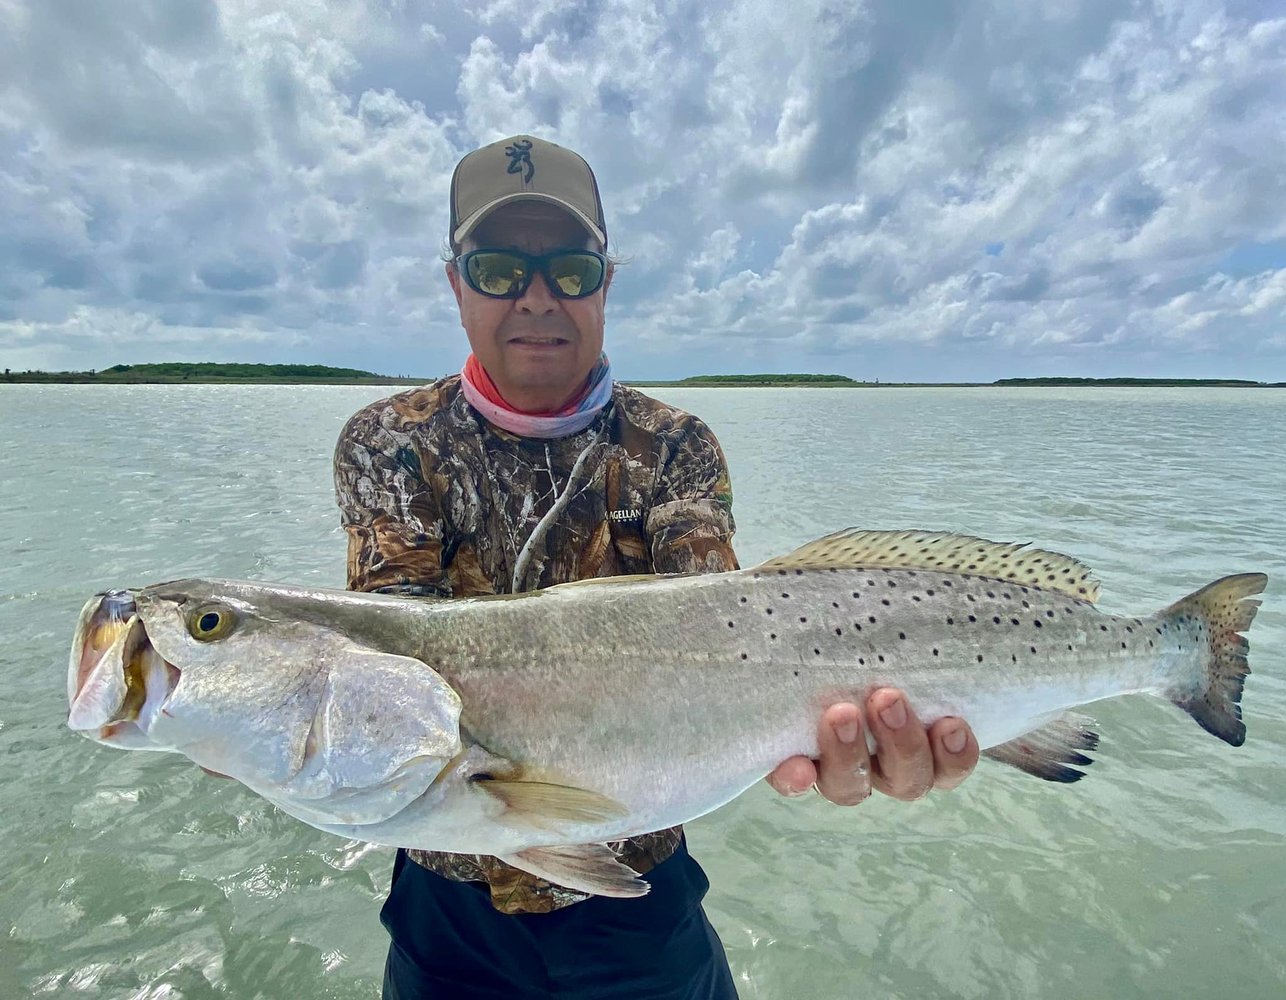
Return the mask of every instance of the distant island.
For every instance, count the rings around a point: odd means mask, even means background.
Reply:
[[[320,365],[168,362],[132,365],[119,364],[103,370],[72,372],[15,371],[5,368],[0,383],[133,384],[169,384],[180,383],[414,385],[432,382],[433,377],[390,376],[359,369]],[[1007,378],[989,382],[890,382],[877,379],[865,381],[838,374],[800,373],[694,375],[676,380],[622,380],[631,386],[693,388],[716,387],[795,387],[842,388],[937,387],[1045,387],[1070,386],[1101,387],[1113,386],[1283,388],[1286,382],[1270,383],[1239,379],[1098,378],[1059,377]]]
[[[135,365],[119,364],[106,369],[75,372],[12,371],[6,368],[0,382],[99,384],[236,383],[245,384],[421,384],[431,379],[381,375],[366,370],[320,365],[288,364],[205,363],[167,362]]]

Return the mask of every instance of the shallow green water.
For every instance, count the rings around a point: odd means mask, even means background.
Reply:
[[[1244,705],[1250,738],[1240,750],[1223,746],[1165,704],[1137,697],[1095,707],[1104,744],[1086,781],[1057,787],[987,763],[960,791],[909,804],[875,800],[853,811],[757,789],[689,827],[689,841],[714,883],[707,907],[727,946],[743,997],[1270,997],[1286,987],[1286,568],[1286,393],[1267,390],[1125,389],[660,390],[654,393],[702,415],[721,437],[733,471],[739,555],[746,566],[839,526],[942,528],[1035,543],[1080,557],[1097,570],[1107,611],[1146,613],[1229,571],[1264,570],[1272,579],[1254,630]],[[65,730],[65,660],[77,611],[90,592],[190,574],[343,585],[343,543],[330,485],[330,448],[344,418],[383,391],[370,387],[146,386],[3,386],[0,399],[0,997],[376,997],[386,940],[377,920],[392,851],[341,841],[291,820],[234,784],[207,778],[175,756],[113,752]]]

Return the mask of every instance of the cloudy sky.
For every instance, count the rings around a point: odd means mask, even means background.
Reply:
[[[608,302],[608,346],[618,378],[673,377],[705,372],[824,371],[880,380],[984,380],[1017,375],[1147,375],[1286,379],[1286,9],[1279,0],[1134,0],[933,2],[929,0],[681,2],[346,0],[0,0],[0,367],[63,370],[165,360],[310,362],[432,377],[457,368],[467,352],[440,262],[450,169],[468,148],[527,131],[582,151],[600,176],[614,252],[625,258]]]

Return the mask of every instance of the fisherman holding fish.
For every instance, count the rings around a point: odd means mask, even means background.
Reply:
[[[385,997],[736,997],[725,954],[700,906],[709,882],[686,850],[680,825],[715,810],[767,776],[780,793],[817,789],[835,803],[856,804],[874,789],[905,800],[960,783],[983,753],[1048,782],[1077,782],[1099,738],[1074,708],[1121,695],[1144,692],[1167,700],[1224,743],[1241,746],[1250,629],[1268,580],[1262,572],[1229,574],[1142,618],[1099,611],[1099,585],[1083,562],[1055,552],[936,530],[839,530],[746,570],[736,568],[727,468],[717,442],[700,420],[613,382],[602,344],[604,299],[612,274],[596,180],[579,155],[521,135],[467,154],[453,176],[448,276],[472,350],[462,373],[368,406],[348,421],[335,451],[336,487],[349,540],[348,590],[197,578],[95,593],[79,614],[67,668],[68,727],[99,744],[129,750],[179,752],[207,770],[228,775],[295,818],[329,834],[399,848],[382,919],[392,938],[385,971]]]
[[[472,151],[457,164],[450,189],[450,250],[445,269],[472,352],[459,374],[369,405],[352,417],[340,436],[335,457],[336,489],[348,540],[348,589],[440,599],[513,593],[584,579],[656,573],[702,574],[736,569],[729,476],[719,443],[701,420],[615,382],[603,347],[605,303],[614,272],[597,180],[579,154],[533,136],[515,136]],[[496,857],[399,849],[382,921],[392,937],[384,980],[384,997],[620,997],[727,998],[737,995],[722,947],[700,906],[709,882],[686,848],[681,828],[674,827],[611,844],[617,858],[651,885],[642,899],[589,895],[540,877],[535,862],[521,869]],[[974,768],[980,751],[970,728],[959,718],[944,717],[925,728],[897,689],[879,688],[864,705],[835,704],[822,716],[818,760],[793,756],[767,778],[782,795],[816,790],[838,805],[859,804],[873,789],[906,801],[959,784]],[[868,731],[879,752],[868,753]]]

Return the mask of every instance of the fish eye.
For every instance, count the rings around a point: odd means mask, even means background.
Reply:
[[[206,605],[195,610],[189,618],[189,630],[194,639],[205,642],[215,641],[226,637],[235,628],[236,620],[231,610],[224,607]]]

